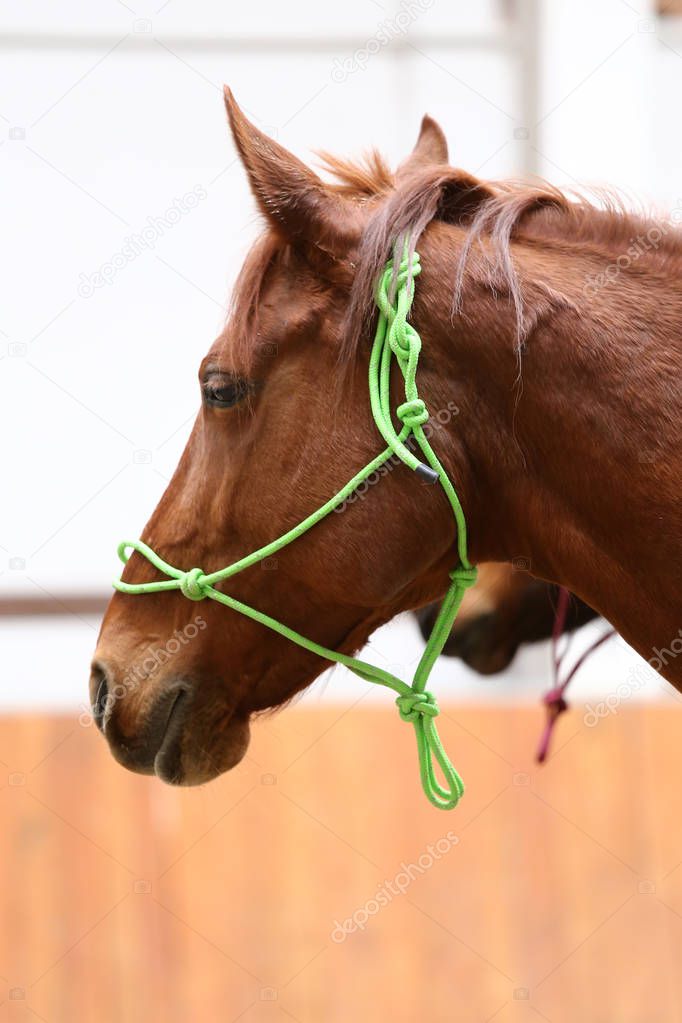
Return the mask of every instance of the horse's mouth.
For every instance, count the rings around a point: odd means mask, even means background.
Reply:
[[[102,700],[100,694],[102,687],[100,682],[94,708],[95,720],[107,739],[115,759],[123,766],[136,773],[153,774],[170,782],[179,782],[182,773],[181,762],[181,750],[183,730],[191,695],[183,685],[176,686],[159,699],[147,717],[142,728],[131,733],[128,727],[122,729],[116,701],[106,697]]]
[[[154,772],[158,778],[170,784],[183,784],[182,751],[182,741],[186,716],[188,707],[189,693],[182,688],[175,697],[170,707],[161,743],[154,757],[153,764]]]
[[[190,786],[206,783],[239,763],[246,753],[250,738],[249,715],[204,699],[205,688],[194,679],[181,677],[168,681],[157,698],[148,701],[143,714],[135,714],[125,707],[125,697],[116,697],[116,687],[111,686],[111,674],[101,661],[93,665],[91,688],[94,720],[107,739],[114,758],[124,767],[137,773],[155,776],[168,784]]]
[[[153,773],[165,783],[176,786],[195,786],[204,784],[236,766],[243,758],[249,745],[250,731],[248,718],[237,717],[230,714],[226,723],[211,728],[208,734],[203,734],[201,715],[194,715],[191,711],[196,710],[190,692],[182,689],[175,697],[170,708],[161,741],[153,758]]]

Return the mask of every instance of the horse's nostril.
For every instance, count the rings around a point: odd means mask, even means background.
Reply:
[[[103,731],[103,726],[104,716],[107,708],[109,689],[106,670],[101,664],[95,662],[92,667],[90,683],[90,695],[94,719],[99,729]]]
[[[168,783],[181,783],[183,779],[182,756],[183,735],[191,693],[191,684],[185,681],[177,681],[165,686],[159,694],[147,693],[141,707],[134,700],[126,700],[127,692],[119,701],[118,692],[123,687],[115,684],[116,675],[99,661],[92,666],[90,693],[94,719],[107,740],[115,758],[128,769],[145,774],[156,774]]]

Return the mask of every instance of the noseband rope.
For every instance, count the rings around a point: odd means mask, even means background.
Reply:
[[[210,598],[248,617],[326,660],[344,665],[365,681],[388,687],[397,694],[396,702],[401,719],[411,723],[415,729],[422,786],[429,800],[439,809],[454,809],[464,791],[463,782],[444,751],[435,723],[439,710],[434,697],[425,687],[432,669],[448,637],[466,589],[475,582],[477,571],[468,560],[465,516],[454,488],[422,429],[430,416],[417,390],[416,377],[421,340],[417,331],[407,321],[414,294],[414,281],[421,271],[418,253],[409,254],[406,246],[396,274],[391,260],[386,266],[377,289],[378,322],[369,365],[369,393],[373,418],[388,447],[365,466],[332,498],[284,535],[222,570],[207,574],[197,567],[184,571],[168,564],[143,541],[121,542],[117,555],[125,565],[131,550],[139,553],[167,578],[160,581],[136,584],[115,580],[114,587],[125,594],[138,594],[177,590],[192,602]],[[395,455],[427,483],[439,482],[451,505],[456,525],[459,564],[449,575],[452,580],[410,685],[379,667],[325,647],[305,637],[284,624],[216,589],[217,585],[273,555],[303,535],[347,500],[366,479]],[[390,401],[390,377],[394,358],[404,379],[405,401],[394,410],[402,425],[398,433],[393,426]],[[418,459],[405,442],[413,438],[424,459]],[[443,784],[436,777],[435,764],[442,772]]]

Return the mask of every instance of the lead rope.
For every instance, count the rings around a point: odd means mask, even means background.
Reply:
[[[551,648],[553,679],[554,684],[551,690],[545,694],[543,700],[546,710],[546,722],[536,755],[536,761],[542,765],[548,757],[551,743],[558,718],[569,708],[564,694],[571,681],[588,658],[605,642],[617,633],[611,627],[588,646],[562,680],[562,669],[571,644],[572,635],[568,636],[563,651],[559,652],[559,642],[565,630],[571,597],[570,591],[561,585],[560,589],[551,640]]]
[[[417,392],[416,376],[421,340],[416,330],[407,321],[414,294],[414,281],[421,271],[418,253],[409,253],[406,243],[396,274],[391,260],[386,266],[377,289],[378,322],[369,365],[369,387],[372,416],[388,447],[358,472],[340,491],[300,523],[275,540],[224,569],[207,574],[197,567],[184,571],[168,564],[143,541],[121,542],[117,556],[125,564],[134,550],[167,578],[159,581],[135,584],[116,580],[113,587],[126,594],[139,594],[178,590],[189,600],[212,599],[248,617],[328,661],[342,664],[366,681],[394,689],[400,718],[414,725],[422,785],[429,800],[439,809],[454,809],[464,791],[463,781],[445,753],[434,722],[439,712],[434,695],[425,689],[431,670],[448,637],[465,592],[476,581],[476,569],[468,560],[465,516],[454,488],[422,429],[430,416]],[[410,685],[379,667],[320,645],[266,614],[239,601],[214,587],[253,565],[273,555],[303,535],[343,503],[370,476],[394,454],[428,483],[439,482],[451,505],[456,525],[459,566],[449,573],[450,585]],[[398,433],[393,426],[390,402],[390,379],[394,358],[404,379],[405,401],[395,411],[402,425]],[[405,444],[411,434],[425,461],[421,462]],[[436,777],[436,764],[440,769],[443,784]]]

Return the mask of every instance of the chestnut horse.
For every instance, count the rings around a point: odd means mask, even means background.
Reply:
[[[682,240],[672,227],[567,198],[555,188],[487,184],[448,164],[446,141],[435,122],[425,117],[416,148],[393,175],[376,155],[364,166],[331,161],[338,184],[328,184],[249,122],[225,90],[231,132],[267,228],[242,269],[227,324],[200,366],[201,409],[175,474],[141,537],[174,566],[215,571],[275,538],[314,511],[384,447],[369,410],[367,379],[375,283],[386,261],[407,234],[419,248],[422,267],[411,317],[423,340],[419,387],[433,418],[432,444],[458,491],[470,529],[469,555],[474,562],[528,560],[537,576],[568,588],[610,620],[626,640],[682,690],[682,659],[676,657],[682,607],[681,503],[682,457]],[[317,656],[210,600],[195,605],[177,591],[141,596],[114,594],[103,622],[92,669],[91,689],[97,720],[119,762],[176,783],[201,783],[238,763],[247,748],[251,715],[289,700],[327,666]],[[257,564],[230,580],[229,594],[337,651],[355,652],[384,621],[443,596],[455,557],[453,515],[443,495],[400,464],[341,514],[330,516],[268,563]],[[124,570],[130,584],[159,577],[137,552]],[[650,239],[637,258],[618,260],[632,245],[633,235]],[[436,412],[453,407],[458,413],[442,423]]]
[[[501,563],[480,565],[476,587],[466,593],[456,620],[442,651],[443,655],[458,658],[479,674],[488,675],[502,671],[510,665],[521,645],[549,639],[554,631],[560,587],[536,579],[518,566]],[[577,597],[571,597],[562,631],[571,632],[598,616],[596,612]],[[416,616],[424,639],[428,639],[435,622],[438,605],[432,604],[417,611]]]

